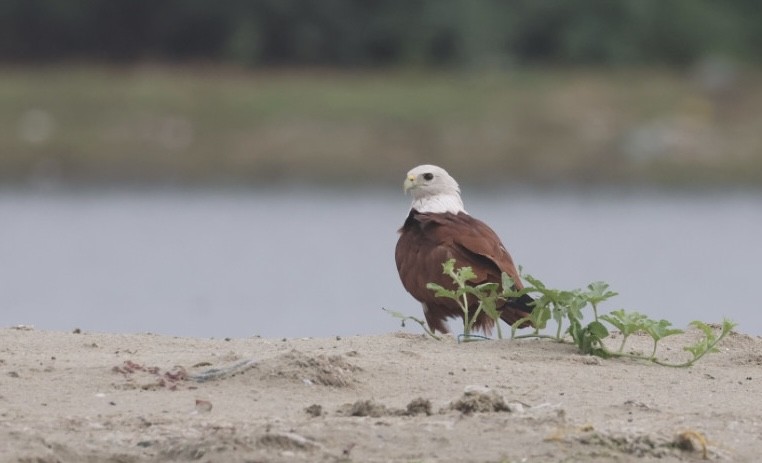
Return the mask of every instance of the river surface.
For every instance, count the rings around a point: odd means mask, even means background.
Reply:
[[[409,201],[398,190],[315,190],[282,188],[266,190],[146,190],[51,192],[0,190],[0,326],[32,325],[39,329],[158,333],[182,336],[227,337],[297,337],[384,333],[399,329],[399,322],[380,309],[384,307],[421,317],[421,308],[401,287],[394,262],[395,233],[409,210]],[[739,323],[739,331],[762,336],[762,267],[762,195],[758,192],[697,193],[509,190],[464,194],[468,212],[492,225],[523,270],[541,279],[549,286],[568,289],[583,287],[594,280],[606,280],[620,295],[602,306],[602,312],[623,307],[670,320],[680,327],[695,319],[712,322],[728,317]],[[420,327],[407,325],[407,331],[420,332]],[[450,325],[458,333],[457,321]]]

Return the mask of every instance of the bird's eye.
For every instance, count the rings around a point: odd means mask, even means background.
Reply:
[[[432,173],[424,173],[423,176],[424,180],[429,181],[433,179],[433,177],[434,177]]]

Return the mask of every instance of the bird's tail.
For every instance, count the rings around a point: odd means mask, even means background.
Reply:
[[[510,325],[512,325],[519,320],[529,316],[533,309],[533,305],[534,299],[530,296],[525,294],[520,297],[515,299],[509,299],[506,303],[501,313],[501,319]],[[525,321],[519,325],[519,328],[524,328],[532,326],[531,321]]]

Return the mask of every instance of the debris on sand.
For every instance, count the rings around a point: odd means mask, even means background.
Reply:
[[[125,360],[122,365],[112,367],[112,372],[123,375],[127,380],[127,384],[121,387],[124,389],[134,389],[153,390],[165,388],[171,390],[177,390],[180,383],[184,382],[188,379],[188,375],[184,367],[180,366],[176,366],[169,370],[162,372],[160,368],[155,366],[147,366],[129,360]],[[142,374],[149,377],[151,381],[138,384],[136,384],[136,378],[137,374]]]
[[[353,403],[341,406],[337,412],[337,414],[345,416],[361,417],[365,417],[367,416],[376,418],[384,416],[394,415],[398,414],[389,409],[384,404],[379,404],[371,400],[359,400]]]
[[[459,411],[464,414],[499,412],[512,412],[511,407],[504,401],[503,397],[493,390],[485,391],[471,389],[467,389],[463,396],[449,405],[450,409]]]
[[[195,374],[189,375],[189,379],[200,383],[215,380],[217,380],[233,376],[251,368],[256,364],[256,360],[252,359],[247,359],[226,367],[212,368]],[[193,366],[206,366],[211,365],[209,362],[203,362]]]
[[[313,404],[305,408],[305,412],[309,415],[313,417],[318,417],[323,415],[323,409],[321,405],[317,404]]]
[[[262,436],[257,440],[257,444],[260,446],[283,451],[311,451],[321,448],[320,444],[312,440],[298,434],[291,432],[285,432],[283,433],[268,433]]]
[[[406,407],[406,414],[410,416],[414,416],[420,414],[428,416],[432,414],[432,405],[430,400],[420,397],[412,400]]]
[[[408,403],[405,409],[387,407],[372,400],[359,400],[350,404],[345,404],[337,410],[337,414],[341,416],[348,416],[363,417],[367,416],[376,418],[386,416],[402,416],[431,415],[432,411],[431,401],[427,399],[419,397]]]
[[[309,356],[297,350],[293,350],[285,354],[261,362],[256,365],[256,369],[260,372],[263,379],[284,378],[308,385],[319,385],[339,388],[350,387],[356,383],[355,373],[363,370],[348,362],[340,355],[323,355]]]
[[[694,431],[685,431],[677,434],[673,439],[647,434],[592,432],[577,436],[576,440],[583,444],[600,446],[623,453],[642,458],[644,457],[661,458],[681,452],[700,452],[704,460],[708,458],[707,440],[701,433]]]

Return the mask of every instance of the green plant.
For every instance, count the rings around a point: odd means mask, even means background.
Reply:
[[[627,312],[622,309],[618,309],[600,317],[601,319],[606,321],[617,328],[620,332],[622,336],[622,341],[617,352],[622,352],[627,339],[631,335],[643,329],[644,322],[647,318],[646,316],[638,312]]]
[[[500,286],[496,283],[484,283],[473,287],[467,283],[477,277],[472,268],[467,266],[455,269],[455,259],[450,259],[443,264],[443,273],[451,277],[456,286],[456,290],[451,290],[435,283],[428,283],[427,288],[435,292],[435,296],[450,298],[457,302],[463,313],[464,325],[464,337],[470,336],[475,323],[482,311],[495,320],[499,319],[499,313],[496,308],[498,297],[497,290]],[[470,303],[468,295],[472,296],[479,302],[476,310],[471,314],[469,310]],[[498,323],[498,337],[502,339],[502,334]]]
[[[522,289],[516,289],[513,279],[504,273],[500,284],[486,283],[474,286],[468,285],[476,276],[471,267],[455,268],[454,258],[443,263],[443,273],[452,278],[455,289],[451,290],[434,283],[426,285],[439,297],[447,297],[456,301],[464,313],[464,336],[470,336],[476,319],[483,312],[495,322],[498,328],[498,337],[502,338],[500,327],[500,311],[496,308],[506,300],[530,294],[534,297],[532,312],[512,325],[511,339],[528,338],[549,338],[559,342],[569,342],[575,344],[581,353],[603,357],[622,357],[649,361],[663,366],[680,367],[691,366],[706,354],[716,350],[716,345],[731,332],[736,324],[724,318],[718,335],[711,326],[699,321],[693,321],[690,325],[700,330],[703,336],[694,344],[683,348],[693,357],[681,363],[670,363],[657,359],[658,342],[666,337],[683,333],[680,329],[673,328],[672,323],[666,320],[654,320],[641,313],[618,309],[604,315],[598,316],[598,308],[601,303],[617,295],[605,282],[594,282],[588,285],[586,290],[559,290],[547,287],[542,281],[529,275],[522,275],[528,285]],[[653,339],[653,349],[650,355],[623,352],[627,339],[635,333],[645,333]],[[607,349],[605,342],[610,335],[604,321],[620,331],[622,340],[617,351]],[[534,328],[530,334],[516,335],[517,327],[529,321]],[[555,335],[549,335],[541,333],[551,319],[556,323]],[[588,305],[593,309],[593,321],[583,324],[584,310]],[[390,311],[395,316],[404,320],[411,319],[422,325],[432,337],[437,337],[425,327],[423,321]],[[479,305],[473,314],[469,313],[469,302],[477,300]],[[562,329],[568,323],[567,330]]]
[[[419,324],[426,333],[433,338],[437,340],[441,340],[441,338],[431,331],[425,321],[413,316],[408,316],[400,312],[387,309],[382,307],[382,309],[388,313],[392,316],[401,320],[401,324],[404,328],[406,320],[411,320]]]
[[[608,290],[609,285],[604,282],[598,281],[592,283],[587,286],[588,290],[584,294],[585,299],[593,308],[595,320],[597,321],[599,317],[598,316],[597,305],[602,302],[619,294]]]

